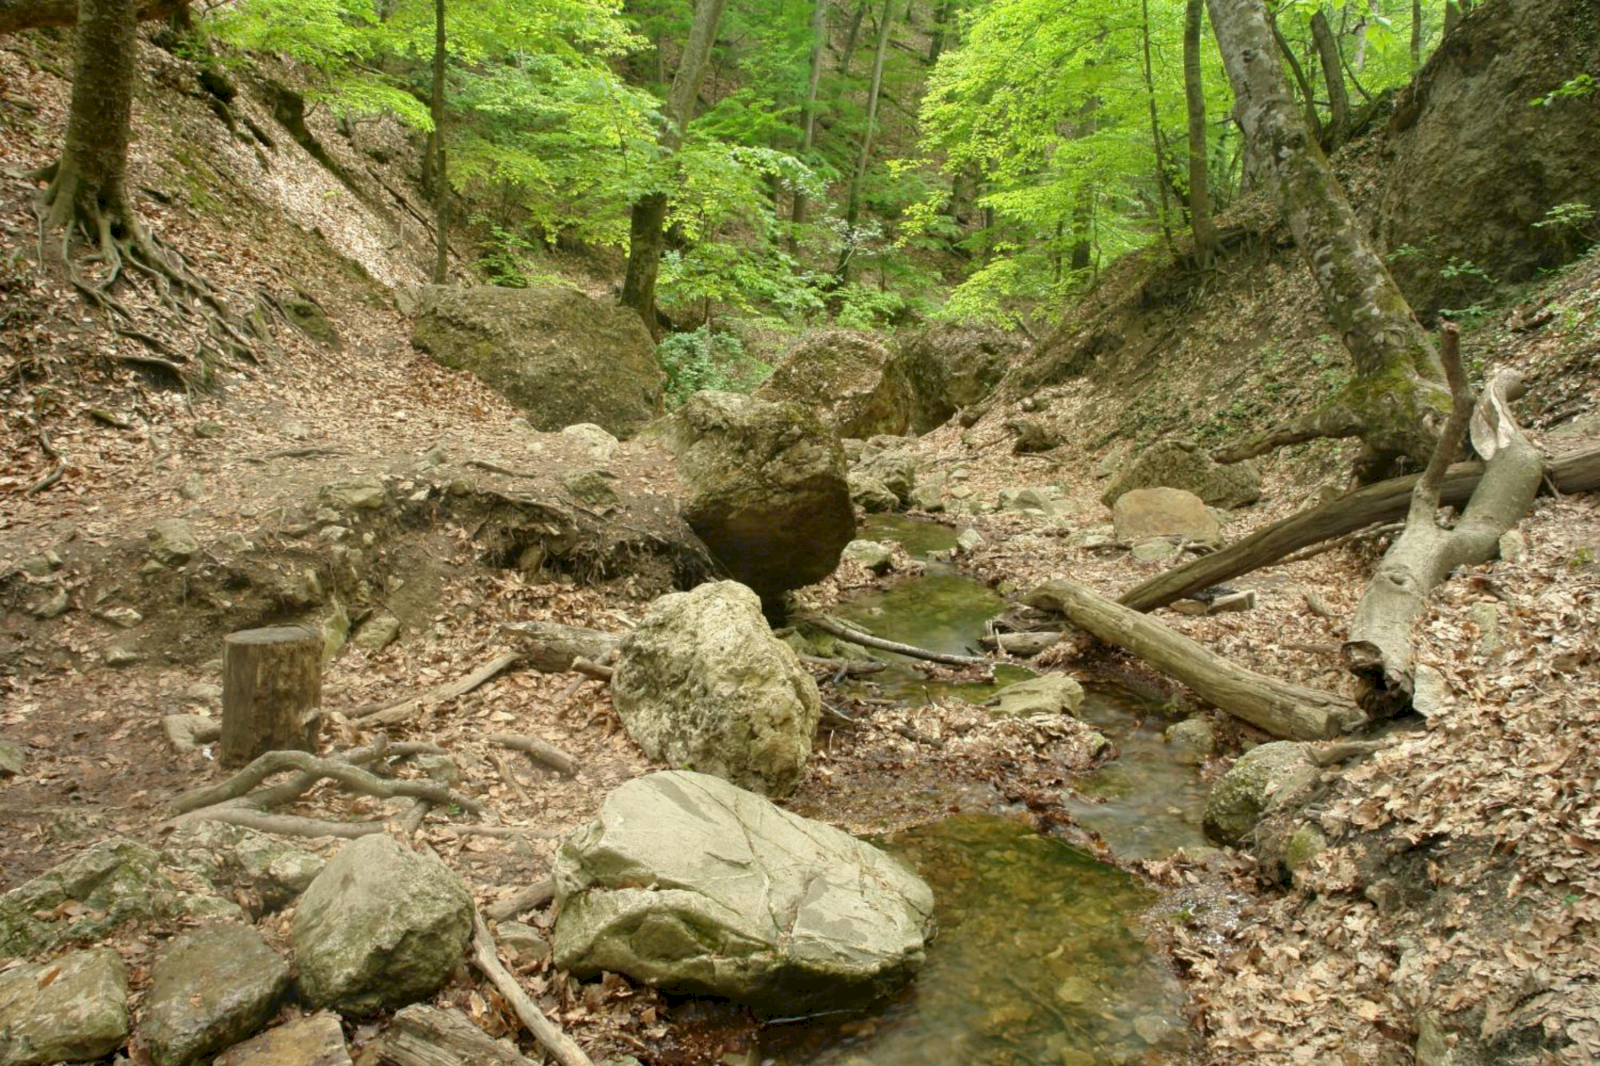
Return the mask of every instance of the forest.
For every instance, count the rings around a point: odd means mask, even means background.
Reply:
[[[0,0],[0,1066],[101,1062],[153,1066],[1094,1066],[1327,1063],[1536,1066],[1600,1061],[1600,163],[1600,2],[1577,0]]]

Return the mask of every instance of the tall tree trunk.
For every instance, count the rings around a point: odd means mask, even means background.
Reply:
[[[826,29],[826,16],[829,0],[815,0],[810,29],[812,41],[808,82],[802,109],[801,136],[799,154],[803,158],[810,152],[814,144],[819,93],[825,47]],[[791,232],[788,243],[790,255],[798,254],[798,228],[806,222],[808,205],[805,191],[797,189],[794,193],[791,220],[796,230]]]
[[[1170,202],[1168,194],[1169,177],[1166,170],[1165,155],[1160,132],[1153,74],[1149,8],[1149,0],[1142,0],[1143,71],[1155,160],[1155,177],[1159,192],[1160,206],[1159,224],[1169,250],[1173,249],[1174,243],[1169,219],[1170,213]]]
[[[1312,16],[1310,22],[1312,35],[1322,67],[1330,104],[1330,129],[1327,136],[1328,151],[1335,151],[1342,145],[1350,130],[1350,108],[1339,45],[1323,11],[1319,9]]]
[[[659,138],[662,155],[670,164],[681,149],[701,80],[711,53],[725,0],[696,0],[690,32],[663,111],[664,125]],[[655,303],[655,288],[664,244],[668,197],[663,187],[661,191],[651,192],[635,203],[631,211],[629,259],[620,302],[638,312],[652,335],[658,337],[660,332]]]
[[[881,97],[882,78],[891,27],[893,0],[886,0],[881,11],[868,94],[868,105],[865,125],[848,191],[846,215],[847,241],[837,272],[841,281],[847,280],[852,252],[853,231],[859,218],[862,187],[869,167],[876,130],[878,109]]]
[[[1235,458],[1266,452],[1279,444],[1321,436],[1362,436],[1378,460],[1403,455],[1425,465],[1451,404],[1438,355],[1366,234],[1327,160],[1309,134],[1284,81],[1270,24],[1262,0],[1207,0],[1212,23],[1236,99],[1235,115],[1265,168],[1268,181],[1318,287],[1326,313],[1352,357],[1356,373],[1352,383],[1306,419],[1270,430],[1252,447],[1237,449]],[[1381,469],[1375,461],[1367,473]]]
[[[45,199],[48,210],[45,220],[47,231],[81,229],[86,237],[101,244],[136,239],[141,234],[137,214],[127,193],[126,176],[135,77],[137,0],[82,0],[76,34],[73,83],[64,150],[53,171]]]
[[[1208,270],[1214,265],[1216,240],[1211,211],[1207,158],[1208,140],[1207,136],[1204,88],[1202,77],[1200,49],[1205,0],[1186,0],[1186,10],[1183,59],[1188,126],[1189,206],[1197,260],[1201,268]]]
[[[445,78],[447,57],[446,24],[446,0],[435,0],[435,34],[432,67],[431,114],[434,126],[433,144],[434,148],[433,171],[435,179],[436,215],[436,245],[432,279],[435,284],[444,284],[447,278],[449,242],[448,232],[450,187],[447,178],[445,136]]]

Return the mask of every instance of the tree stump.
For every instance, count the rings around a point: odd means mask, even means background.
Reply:
[[[323,641],[320,633],[300,626],[279,626],[235,632],[224,638],[224,669],[220,753],[222,767],[240,767],[271,750],[297,750],[315,752],[322,719],[320,706]]]

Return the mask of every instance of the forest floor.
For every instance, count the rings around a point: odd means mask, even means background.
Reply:
[[[1148,878],[1181,894],[1219,876],[1251,901],[1243,912],[1174,923],[1169,948],[1190,989],[1206,1062],[1408,1062],[1433,1016],[1506,1062],[1548,1047],[1554,1062],[1600,1059],[1599,822],[1591,797],[1600,783],[1600,500],[1541,498],[1522,527],[1527,553],[1460,573],[1434,597],[1418,632],[1418,658],[1442,672],[1450,690],[1443,712],[1370,759],[1330,775],[1314,810],[1330,846],[1287,887],[1238,860],[1207,868],[1177,860],[1139,864]],[[285,141],[269,167],[183,89],[183,106],[140,118],[166,131],[139,141],[142,207],[153,227],[231,291],[298,293],[324,310],[340,338],[326,344],[281,324],[261,365],[222,366],[206,389],[186,391],[112,359],[139,351],[30,257],[33,188],[15,175],[47,162],[64,121],[64,81],[14,52],[0,52],[0,317],[7,343],[0,430],[0,569],[66,546],[105,567],[162,518],[188,520],[204,545],[261,545],[270,566],[288,558],[268,550],[330,483],[365,474],[420,485],[430,450],[540,473],[534,487],[595,460],[568,437],[533,432],[492,392],[414,352],[387,289],[419,281],[418,231],[396,228]],[[176,753],[160,727],[169,712],[218,713],[220,630],[192,632],[187,646],[113,669],[105,656],[132,639],[90,597],[106,580],[66,571],[26,577],[4,617],[0,734],[26,743],[27,768],[0,788],[0,887],[10,888],[108,833],[160,840],[170,798],[218,774],[206,752]],[[440,812],[421,834],[489,903],[547,873],[559,835],[589,819],[608,790],[651,768],[620,727],[603,685],[520,669],[429,710],[394,734],[445,745],[465,773],[461,789],[493,805],[500,825],[528,830],[511,838],[480,837]],[[461,678],[508,646],[506,624],[542,619],[615,630],[637,618],[656,590],[621,578],[590,588],[484,565],[474,529],[445,515],[436,527],[408,532],[430,564],[407,577],[418,592],[400,639],[377,652],[347,646],[324,673],[331,745],[348,746],[363,732],[337,712]],[[1068,440],[1047,458],[1012,455],[1001,409],[967,432],[948,425],[917,444],[929,467],[966,466],[977,499],[1009,486],[1057,484],[1065,495],[1058,518],[963,516],[988,542],[965,566],[1013,594],[1046,577],[1069,576],[1111,596],[1155,572],[1124,553],[1071,548],[1061,531],[1107,522],[1095,470],[1110,421],[1093,388],[1074,384],[1039,397]],[[1162,620],[1251,669],[1329,689],[1350,687],[1337,655],[1343,627],[1383,546],[1348,547],[1234,582],[1259,594],[1254,611],[1195,619],[1163,612]],[[578,1040],[603,1053],[652,1053],[659,1062],[713,1061],[750,1031],[699,1032],[683,1047],[665,999],[621,980],[579,985],[533,960],[522,979]],[[1486,327],[1481,351],[1529,373],[1533,409],[1570,415],[1594,401],[1573,359],[1599,359],[1600,260],[1592,258],[1548,285],[1557,313],[1534,331]],[[863,829],[904,823],[917,811],[861,811],[848,792],[858,775],[950,771],[899,730],[899,711],[821,744],[799,793],[808,813]],[[1042,759],[1034,742],[996,728],[958,768],[976,781],[1017,792],[1092,762],[1070,726]],[[1231,515],[1230,539],[1300,508],[1343,461],[1339,448],[1306,449],[1267,463],[1265,502]],[[582,770],[569,778],[521,764],[502,774],[484,733],[535,734],[575,755]],[[606,464],[628,485],[671,490],[670,464],[652,446],[632,444]],[[516,1027],[493,994],[464,978],[441,994],[497,1035]],[[392,814],[384,804],[327,790],[310,795],[300,812],[354,820]],[[1216,348],[1193,346],[1161,371],[1175,381],[1225,349],[1221,330]],[[73,608],[50,620],[34,619],[23,602],[64,587]],[[199,159],[175,172],[158,158],[163,146],[188,141]],[[1593,420],[1545,441],[1553,451],[1598,437]],[[866,573],[844,572],[817,594],[828,598],[869,583]],[[180,78],[175,60],[150,50],[157,83]],[[28,493],[54,466],[39,429],[65,463],[54,485]],[[120,599],[138,605],[139,574],[117,576]],[[1289,282],[1256,310],[1305,299]],[[1241,727],[1226,755],[1260,737]]]

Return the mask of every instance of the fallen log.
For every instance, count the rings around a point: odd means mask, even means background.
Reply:
[[[567,776],[576,776],[580,768],[580,763],[574,756],[538,738],[509,734],[497,733],[486,737],[490,742],[515,750],[523,752],[540,764]]]
[[[993,666],[992,661],[983,657],[937,652],[877,637],[831,617],[819,615],[807,615],[795,620],[842,639],[867,647],[950,666]]]
[[[1104,598],[1070,581],[1053,581],[1037,587],[1024,598],[1029,605],[1053,610],[1101,641],[1126,649],[1159,671],[1179,681],[1217,707],[1277,737],[1296,740],[1321,740],[1343,734],[1365,721],[1366,716],[1355,702],[1339,695],[1267,677],[1234,664],[1187,637],[1177,633],[1148,616]]]
[[[1543,460],[1510,415],[1508,397],[1521,389],[1521,379],[1513,373],[1498,373],[1484,389],[1475,414],[1470,389],[1460,362],[1455,326],[1446,326],[1442,350],[1456,405],[1428,468],[1416,484],[1404,530],[1388,550],[1367,587],[1353,617],[1343,649],[1345,663],[1365,684],[1364,703],[1373,713],[1394,715],[1409,710],[1414,689],[1411,635],[1430,592],[1459,567],[1485,562],[1495,554],[1500,538],[1520,521],[1530,508],[1543,480]],[[1438,526],[1439,484],[1449,459],[1462,447],[1472,422],[1474,445],[1489,462],[1460,519],[1449,530]]]
[[[397,700],[365,705],[343,713],[348,719],[362,721],[364,725],[392,725],[406,720],[435,705],[471,692],[517,662],[521,656],[506,652],[464,677],[418,695]]]
[[[1037,655],[1060,642],[1063,634],[1060,630],[1054,631],[1022,632],[1011,632],[999,633],[981,638],[980,642],[983,647],[998,650],[1008,655],[1025,658]]]
[[[514,638],[526,663],[536,670],[549,673],[565,672],[573,668],[576,661],[581,660],[602,665],[621,642],[621,634],[551,622],[508,623],[500,628],[502,632]]]
[[[1420,474],[1378,482],[1317,507],[1286,518],[1212,554],[1200,557],[1149,579],[1120,596],[1118,603],[1137,611],[1151,611],[1203,589],[1275,563],[1299,549],[1373,525],[1405,519],[1412,495]],[[1600,445],[1563,454],[1550,462],[1546,471],[1550,485],[1561,494],[1600,490]],[[1485,473],[1485,463],[1469,462],[1450,465],[1440,485],[1440,504],[1459,505],[1469,501]]]
[[[397,1013],[379,1038],[371,1046],[371,1066],[454,1066],[461,1063],[471,1063],[477,1066],[535,1066],[533,1061],[521,1055],[509,1041],[495,1040],[474,1025],[461,1012],[420,1004],[414,1004]]]

